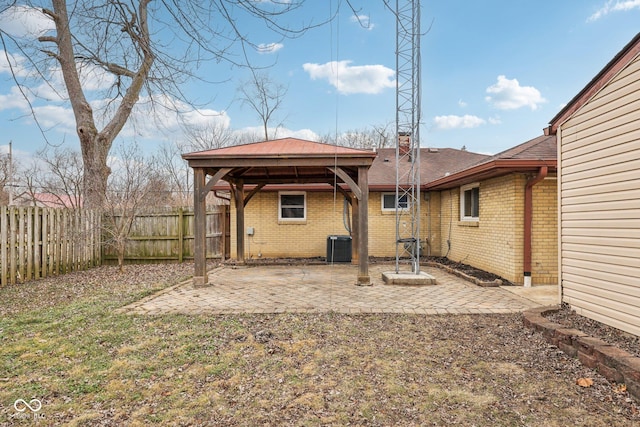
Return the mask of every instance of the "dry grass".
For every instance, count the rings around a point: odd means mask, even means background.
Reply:
[[[128,266],[123,276],[108,267],[0,290],[0,426],[33,422],[19,418],[12,404],[18,399],[39,399],[42,403],[39,425],[310,425],[334,425],[593,426],[640,425],[637,407],[623,392],[522,327],[520,315],[474,315],[456,316],[301,314],[202,316],[173,315],[146,317],[113,313],[114,309],[183,279],[192,272],[192,264],[164,266]],[[586,389],[576,385],[577,378],[592,377],[595,385]]]

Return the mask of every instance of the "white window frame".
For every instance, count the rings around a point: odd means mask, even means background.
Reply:
[[[391,207],[385,207],[385,196],[392,196],[394,201],[395,200],[396,194],[395,192],[391,193],[392,192],[388,192],[386,193],[382,193],[381,196],[381,210],[387,212],[395,212],[396,210],[395,206]],[[405,207],[399,207],[399,210],[404,211],[409,210],[408,195],[404,194],[405,199],[406,197]],[[402,198],[403,194],[399,194],[400,198]]]
[[[282,191],[278,193],[278,221],[306,221],[307,217],[307,201],[306,192],[296,191]],[[303,218],[290,218],[282,216],[282,195],[303,195]],[[300,207],[297,204],[296,207]]]
[[[476,183],[468,184],[460,187],[460,221],[479,221],[479,217],[480,209],[479,205],[480,203],[480,193],[479,189],[481,184],[477,182]],[[473,213],[470,215],[465,215],[466,210],[465,193],[473,190],[477,188],[478,189],[477,193],[478,195],[476,203],[477,203],[477,207],[478,215],[473,217]]]

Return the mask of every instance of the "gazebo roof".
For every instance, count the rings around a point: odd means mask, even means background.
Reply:
[[[275,183],[296,183],[325,182],[334,176],[328,168],[340,167],[350,175],[355,176],[358,166],[370,166],[377,154],[372,151],[355,149],[293,138],[280,139],[183,154],[183,158],[188,161],[190,167],[204,168],[211,176],[217,168],[231,168],[232,170],[226,174],[224,179],[230,181],[241,179],[247,184]]]
[[[286,157],[332,157],[336,156],[341,157],[375,157],[376,153],[369,150],[362,150],[293,138],[285,138],[281,139],[258,142],[215,149],[183,154],[183,158],[189,160],[191,159],[231,157],[236,158],[275,157],[279,158]]]

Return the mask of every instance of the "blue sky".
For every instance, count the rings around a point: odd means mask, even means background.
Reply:
[[[462,148],[475,152],[496,153],[540,135],[552,117],[596,75],[640,30],[640,0],[543,0],[529,1],[495,0],[476,1],[466,0],[429,1],[422,0],[422,92],[422,146]],[[309,139],[391,123],[395,118],[395,19],[380,1],[351,0],[359,8],[359,22],[345,2],[311,0],[292,18],[295,25],[303,18],[322,21],[339,7],[337,19],[294,40],[281,40],[255,26],[250,28],[252,40],[269,48],[251,53],[256,64],[272,66],[266,70],[272,79],[289,87],[278,117],[285,126],[277,136],[295,136]],[[207,64],[199,70],[206,79],[223,83],[192,82],[185,87],[186,94],[206,103],[203,107],[208,113],[218,113],[215,120],[238,131],[255,128],[261,123],[254,113],[238,101],[237,82],[248,77],[247,71],[229,68],[227,64]],[[44,140],[21,103],[3,57],[0,62],[0,150],[4,152],[10,139],[18,156],[25,158],[44,145]],[[67,104],[40,100],[36,103],[47,126],[47,139],[80,148],[73,129],[72,115]],[[150,152],[163,141],[176,141],[183,137],[176,129],[160,132],[154,125],[143,129],[125,131],[120,139],[126,142],[134,139]],[[8,32],[17,25],[16,21],[0,18],[0,27]]]

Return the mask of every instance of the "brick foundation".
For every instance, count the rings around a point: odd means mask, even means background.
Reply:
[[[596,338],[591,337],[578,330],[566,328],[545,318],[543,314],[558,310],[555,308],[543,307],[526,311],[523,315],[523,321],[524,325],[541,333],[549,343],[555,345],[567,355],[579,359],[582,364],[597,371],[610,382],[623,383],[627,386],[627,390],[635,399],[640,401],[640,358]]]

